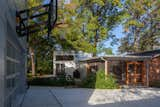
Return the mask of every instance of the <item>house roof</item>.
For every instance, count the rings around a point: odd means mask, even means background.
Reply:
[[[142,52],[132,53],[125,55],[108,55],[100,57],[94,57],[83,60],[78,61],[80,62],[102,62],[106,60],[114,60],[129,61],[140,61],[149,60],[153,58],[158,57],[160,56],[160,49],[156,49],[158,50],[146,51]]]
[[[114,60],[129,61],[142,61],[151,59],[151,57],[149,56],[141,56],[127,55],[124,56],[120,55],[106,55],[108,56],[97,57],[89,58],[84,60],[80,60],[80,62],[104,62],[106,60]]]
[[[126,55],[130,55],[129,56],[131,55],[138,56],[149,56],[154,57],[158,55],[160,55],[160,49],[156,49],[158,50],[147,51],[134,53],[128,54]]]

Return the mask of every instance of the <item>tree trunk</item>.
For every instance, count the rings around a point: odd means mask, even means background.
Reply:
[[[95,52],[93,52],[93,56],[94,58],[97,54],[97,48],[98,38],[97,29],[96,31],[96,35],[94,37],[94,44]]]
[[[134,52],[138,52],[139,51],[139,47],[138,49],[139,45],[138,34],[137,26],[134,30],[134,43],[133,48],[134,46]]]
[[[35,57],[34,54],[35,56],[34,51],[32,47],[29,47],[29,51],[31,56],[31,62],[32,72],[32,76],[35,76],[35,64],[34,57]]]

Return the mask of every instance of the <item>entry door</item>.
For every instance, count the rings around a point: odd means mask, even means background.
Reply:
[[[65,64],[56,64],[56,74],[63,74],[65,71]]]
[[[143,82],[143,68],[142,70],[143,66],[143,63],[141,62],[133,62],[135,63],[131,62],[133,63],[127,63],[127,84],[130,85],[141,85]]]

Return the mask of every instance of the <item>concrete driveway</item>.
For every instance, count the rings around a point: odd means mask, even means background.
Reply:
[[[84,89],[78,89],[60,88],[52,88],[52,93],[56,96],[59,101],[63,106],[64,107],[160,107],[160,89],[152,88],[139,88],[125,89],[107,90],[102,90]]]
[[[126,89],[106,90],[83,89],[79,88],[70,88],[42,87],[31,87],[27,92],[24,98],[24,100],[22,104],[22,107],[160,107],[160,89],[156,88],[138,88]]]
[[[25,96],[24,95],[24,99],[22,103],[21,107],[62,107],[62,106],[58,101],[54,95],[52,93],[49,87],[31,87],[27,92]]]

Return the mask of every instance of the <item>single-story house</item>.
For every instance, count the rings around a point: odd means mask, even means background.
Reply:
[[[152,82],[159,81],[160,81],[160,49],[158,50],[148,51],[137,53],[130,54],[124,55],[109,55],[101,57],[95,57],[83,60],[80,61],[80,65],[79,70],[81,74],[81,77],[82,79],[86,77],[88,73],[93,72],[95,72],[100,69],[104,69],[106,75],[110,74],[114,74],[116,78],[118,83],[124,85],[145,86],[149,86]]]
[[[56,77],[58,75],[64,74],[64,72],[67,76],[74,77],[74,75],[73,75],[77,68],[78,67],[77,64],[79,60],[85,59],[92,56],[90,55],[92,54],[82,52],[78,52],[71,50],[73,51],[68,51],[58,50],[60,51],[56,50],[58,51],[54,51],[53,56],[53,76]]]

